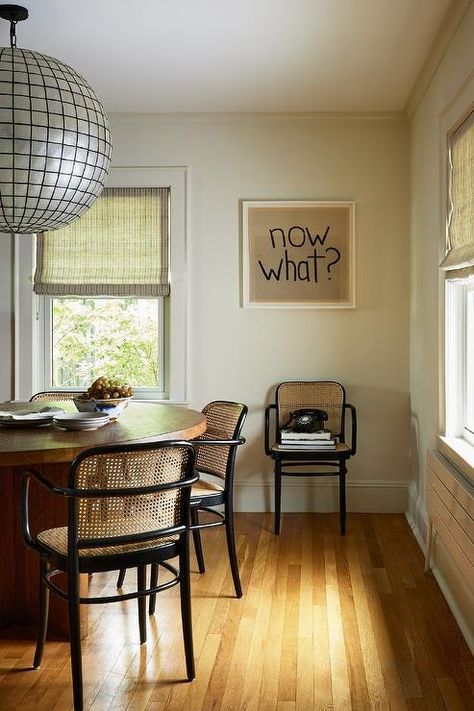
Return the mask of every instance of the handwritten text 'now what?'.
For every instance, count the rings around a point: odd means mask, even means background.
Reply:
[[[327,226],[323,235],[311,234],[309,227],[293,226],[286,231],[282,228],[269,228],[269,238],[275,257],[275,261],[263,263],[261,259],[257,261],[266,281],[309,282],[317,283],[324,278],[331,279],[332,270],[341,258],[341,253],[337,248],[325,245],[331,226]],[[295,249],[301,250],[301,259],[289,259],[289,247],[293,248],[291,253],[294,258]]]

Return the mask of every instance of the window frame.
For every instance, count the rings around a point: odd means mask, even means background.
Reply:
[[[459,397],[459,378],[464,374],[461,356],[458,351],[456,371],[448,376],[448,359],[453,363],[453,354],[449,352],[450,339],[457,338],[456,333],[460,325],[460,319],[464,318],[460,295],[461,282],[450,282],[449,287],[443,271],[439,270],[439,431],[437,439],[437,448],[465,476],[474,483],[474,440],[465,437],[464,427],[460,426],[465,410],[465,397],[462,406],[453,416],[453,393]],[[444,257],[446,250],[446,238],[450,206],[449,194],[450,138],[468,115],[474,100],[474,77],[470,76],[451,99],[441,114],[439,122],[440,233],[439,250],[439,264]]]
[[[102,299],[118,299],[131,297],[84,297],[74,296],[70,297],[60,296],[55,297],[43,295],[38,297],[38,328],[44,337],[42,351],[42,372],[39,379],[43,386],[40,390],[63,390],[68,389],[61,386],[52,387],[52,355],[53,351],[52,340],[53,333],[52,318],[52,303],[54,299],[61,299],[68,298],[75,299],[90,298],[95,300]],[[146,299],[156,301],[158,321],[158,331],[162,336],[158,345],[158,370],[161,375],[160,387],[152,388],[134,385],[135,397],[141,399],[168,400],[168,389],[167,385],[169,381],[167,370],[165,366],[165,350],[163,342],[165,338],[167,327],[164,316],[165,310],[165,299],[170,297],[146,297]],[[75,391],[77,387],[69,388]]]
[[[187,370],[188,366],[187,345],[187,197],[188,169],[184,167],[148,168],[116,167],[111,170],[105,187],[170,187],[170,275],[171,289],[170,296],[162,300],[163,331],[165,335],[165,351],[162,355],[165,366],[165,392],[154,389],[139,389],[138,398],[187,404]],[[44,300],[51,298],[34,295],[32,288],[35,255],[34,242],[26,236],[14,235],[14,398],[28,400],[32,393],[49,388],[45,379],[45,358],[48,352],[48,319],[45,313],[46,305]]]
[[[471,344],[468,344],[468,324],[469,308],[468,299],[473,300],[474,290],[474,279],[472,276],[469,280],[457,282],[446,281],[446,305],[445,382],[446,403],[445,410],[445,437],[462,438],[474,446],[474,434],[469,431],[468,425],[468,406],[473,407],[473,400],[468,400],[467,394],[468,374],[468,347],[473,348],[471,335]],[[474,319],[474,309],[471,305],[473,311],[472,315]]]
[[[464,438],[474,446],[474,277],[465,286],[466,331],[465,332],[466,339],[465,348],[466,370],[466,386],[465,393],[466,397],[465,406],[464,429]]]

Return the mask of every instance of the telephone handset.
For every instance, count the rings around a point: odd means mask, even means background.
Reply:
[[[324,423],[328,418],[327,412],[321,409],[309,408],[302,409],[299,409],[292,413],[291,414],[289,422],[283,427],[286,429],[290,429],[295,432],[315,432],[324,429]]]

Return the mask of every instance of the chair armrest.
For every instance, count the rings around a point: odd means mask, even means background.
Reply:
[[[350,452],[351,456],[356,455],[357,445],[357,416],[355,407],[351,403],[346,403],[344,407],[351,412],[351,448]]]
[[[41,486],[49,491],[53,494],[63,496],[68,496],[70,490],[64,487],[57,486],[44,477],[41,473],[33,469],[26,469],[22,475],[20,500],[21,528],[23,537],[27,545],[33,548],[37,548],[33,538],[31,534],[29,516],[29,494],[30,480],[32,479]]]
[[[271,410],[275,410],[276,413],[276,404],[274,403],[267,406],[265,410],[265,430],[264,435],[265,451],[266,455],[270,455],[271,453],[269,441],[270,422],[271,414]]]
[[[209,445],[212,446],[237,446],[245,443],[246,441],[245,437],[240,437],[236,439],[208,439],[197,437],[190,441],[191,444],[196,447]]]

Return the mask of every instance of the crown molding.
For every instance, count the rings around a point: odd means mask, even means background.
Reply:
[[[273,121],[277,122],[290,121],[300,122],[349,121],[372,121],[407,122],[407,117],[405,111],[369,112],[249,112],[209,113],[134,113],[113,113],[109,114],[110,121],[125,124],[132,124],[136,123],[143,124],[219,124],[253,123]]]
[[[468,10],[474,0],[453,0],[450,5],[443,19],[426,58],[418,75],[414,83],[405,106],[405,112],[409,119],[413,117],[426,91],[448,48],[451,41]]]

